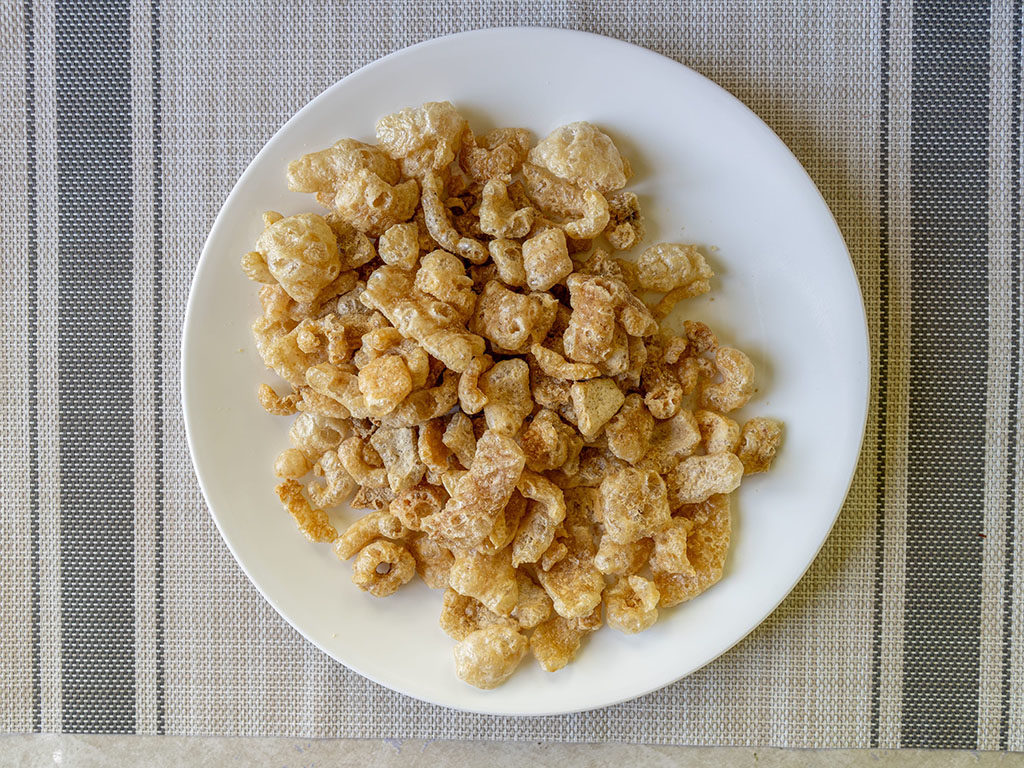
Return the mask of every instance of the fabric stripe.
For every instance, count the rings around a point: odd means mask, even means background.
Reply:
[[[879,692],[881,673],[882,635],[882,587],[885,560],[884,553],[886,470],[885,450],[886,446],[888,389],[889,281],[888,249],[889,229],[889,66],[890,46],[889,42],[891,5],[890,0],[882,0],[880,38],[881,55],[880,80],[879,239],[879,323],[876,347],[878,351],[876,395],[878,419],[876,453],[875,502],[875,552],[873,630],[871,678],[870,745],[877,748],[879,742]]]
[[[893,0],[890,10],[889,32],[888,127],[887,232],[889,292],[888,324],[885,465],[885,493],[883,513],[883,550],[875,555],[882,558],[881,592],[875,595],[881,609],[880,636],[875,640],[881,644],[879,666],[878,747],[889,748],[899,747],[903,666],[903,640],[908,489],[909,387],[911,299],[910,192],[910,93],[912,50],[912,0]]]
[[[150,734],[156,733],[156,658],[157,654],[156,619],[156,551],[156,454],[159,449],[156,436],[156,400],[154,396],[153,345],[153,167],[152,163],[150,66],[149,1],[131,0],[131,119],[132,141],[133,253],[132,288],[133,424],[135,533],[134,564],[136,715],[136,732]]]
[[[989,4],[922,0],[914,5],[913,113],[911,131],[912,322],[911,327],[909,482],[902,745],[971,748],[977,744],[981,581],[983,507],[987,326],[987,237]]]
[[[1018,415],[1020,411],[1020,384],[1021,330],[1024,325],[1021,297],[1021,131],[1022,45],[1024,45],[1024,30],[1022,26],[1022,3],[1016,2],[1013,6],[1012,38],[1013,44],[1011,90],[1011,202],[1010,209],[1013,219],[1010,248],[1011,310],[1010,346],[1011,354],[1009,406],[1008,413],[1005,507],[1005,543],[1002,600],[1002,638],[999,749],[1009,749],[1012,650],[1014,638],[1012,631],[1015,553],[1017,530],[1015,516],[1017,512]]]
[[[25,111],[28,213],[27,222],[27,278],[29,381],[28,395],[29,443],[31,568],[31,631],[32,653],[31,671],[32,691],[32,730],[39,731],[41,727],[41,678],[39,565],[40,561],[39,506],[38,386],[39,382],[38,313],[38,250],[35,115],[35,23],[33,0],[26,0],[23,7],[25,36]]]
[[[1006,503],[1009,473],[1009,431],[1012,405],[1013,331],[1012,231],[1015,214],[1012,197],[1014,179],[1012,158],[1013,128],[1012,104],[1013,56],[1016,47],[1013,30],[1014,0],[993,0],[991,22],[989,150],[988,211],[989,262],[986,423],[986,467],[984,495],[985,514],[982,568],[982,605],[981,612],[978,749],[995,749],[999,747],[1002,698],[1004,608],[1003,599],[1007,525]]]
[[[131,398],[131,165],[129,107],[129,15],[126,3],[110,3],[90,10],[88,23],[78,2],[58,3],[56,13],[59,198],[58,237],[61,321],[59,344],[60,469],[61,475],[61,573],[63,730],[70,732],[127,732],[135,729],[133,558],[134,539]]]
[[[58,339],[59,335],[58,253],[57,104],[56,79],[55,9],[53,0],[36,0],[34,10],[35,21],[36,77],[35,102],[36,118],[37,232],[38,310],[36,315],[38,355],[37,380],[39,463],[39,583],[41,706],[41,731],[58,731],[61,726],[61,628],[60,483]]]
[[[162,139],[160,1],[153,0],[151,7],[150,30],[152,110],[153,216],[153,242],[154,264],[153,287],[153,355],[156,444],[155,484],[156,522],[155,538],[156,556],[155,568],[156,604],[156,730],[159,735],[165,733],[164,650],[164,464],[163,297],[163,186]]]

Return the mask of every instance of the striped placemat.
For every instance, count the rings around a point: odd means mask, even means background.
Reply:
[[[519,739],[830,747],[950,747],[1024,750],[1024,529],[1021,510],[1021,5],[1005,0],[670,2],[475,2],[224,3],[15,0],[0,7],[3,215],[0,225],[0,533],[4,546],[0,599],[0,730]],[[396,695],[351,673],[306,643],[256,594],[221,542],[197,488],[185,445],[178,384],[180,328],[191,275],[208,228],[234,180],[274,130],[309,99],[353,69],[408,44],[462,29],[520,23],[579,28],[633,41],[688,64],[734,92],[776,130],[806,166],[840,222],[861,280],[872,338],[874,391],[861,467],[834,533],[798,588],[760,629],[726,656],[678,684],[625,705],[566,717],[496,718],[444,710]]]

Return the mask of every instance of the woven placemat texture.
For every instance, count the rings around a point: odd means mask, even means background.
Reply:
[[[38,731],[564,740],[825,747],[913,746],[1024,750],[1024,520],[1021,516],[1021,6],[1008,1],[880,0],[475,2],[230,3],[16,0],[0,7],[0,176],[6,208],[0,223],[0,541],[0,730]],[[630,703],[572,716],[515,719],[464,714],[413,701],[362,679],[309,645],[264,602],[229,555],[204,505],[188,457],[180,405],[178,344],[189,284],[206,233],[234,181],[273,132],[307,101],[350,71],[404,46],[458,30],[524,23],[588,30],[637,43],[693,67],[740,97],[784,139],[816,181],[846,237],[862,285],[872,343],[873,393],[862,460],[845,507],[819,558],[784,604],[740,646],[688,679]]]

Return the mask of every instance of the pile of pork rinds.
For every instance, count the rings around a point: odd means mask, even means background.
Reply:
[[[627,634],[646,630],[664,609],[695,597],[720,579],[730,538],[730,496],[745,474],[768,470],[781,439],[780,423],[755,417],[741,426],[727,415],[746,404],[754,392],[754,367],[743,352],[720,344],[706,324],[685,321],[674,334],[659,324],[679,301],[707,292],[713,272],[695,246],[661,242],[632,260],[618,257],[645,239],[637,195],[623,190],[633,172],[608,135],[585,121],[559,127],[534,147],[526,129],[499,129],[477,137],[452,105],[442,101],[384,116],[376,125],[377,146],[347,139],[296,160],[288,168],[289,189],[314,194],[327,211],[289,216],[268,212],[254,250],[242,258],[243,269],[260,287],[263,314],[252,327],[261,357],[291,388],[283,395],[264,383],[258,396],[267,413],[295,416],[288,447],[276,459],[277,494],[307,538],[331,543],[340,560],[353,559],[352,581],[373,596],[387,597],[418,574],[429,587],[444,590],[440,626],[457,641],[454,653],[458,678],[485,689],[508,680],[529,649],[548,672],[572,661],[586,635],[606,623]],[[340,534],[327,513],[347,501],[350,508],[370,510]]]

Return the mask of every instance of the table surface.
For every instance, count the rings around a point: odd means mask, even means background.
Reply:
[[[580,765],[589,768],[614,768],[626,764],[654,768],[715,765],[719,768],[858,768],[882,763],[907,768],[999,768],[1024,765],[1024,756],[1018,754],[956,750],[801,750],[770,748],[682,747],[611,744],[547,744],[405,740],[317,740],[273,738],[90,736],[35,734],[0,737],[0,764],[38,768],[49,766],[64,768],[115,768],[139,765],[148,768],[176,768],[181,765],[202,768],[240,764],[265,765],[280,768],[360,768],[370,765],[380,768],[458,768],[485,763],[493,768],[518,768],[526,764],[540,768]]]
[[[1024,434],[1021,416],[1021,3],[1013,0],[758,0],[751,2],[636,0],[456,4],[350,3],[297,6],[289,0],[227,3],[215,14],[193,0],[119,0],[99,5],[61,0],[23,0],[0,9],[0,89],[4,93],[0,169],[7,214],[0,218],[0,537],[5,543],[0,602],[0,731],[245,736],[515,740],[519,745],[467,749],[519,751],[532,741],[807,747],[1024,749]],[[618,707],[554,718],[493,718],[435,708],[382,689],[326,658],[279,618],[247,581],[220,540],[197,487],[185,443],[178,386],[180,329],[191,275],[213,218],[239,174],[282,122],[338,78],[394,50],[447,32],[524,22],[598,32],[646,46],[708,75],[751,107],[794,150],[837,217],[861,283],[872,344],[873,394],[861,462],[839,521],[816,561],[788,599],[746,641],[680,683]],[[91,740],[68,736],[5,741],[35,749],[92,750]],[[169,744],[109,739],[103,748],[170,749]],[[570,754],[554,745],[540,754]]]

